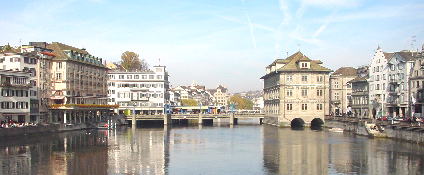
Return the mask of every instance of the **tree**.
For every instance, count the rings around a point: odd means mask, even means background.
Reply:
[[[138,54],[134,52],[128,51],[127,51],[123,53],[122,52],[120,66],[126,70],[129,71],[144,71],[149,69],[148,66],[147,62],[143,59],[140,59]]]
[[[234,95],[230,97],[229,103],[231,104],[231,103],[236,105],[236,109],[253,109],[253,102],[251,100],[244,98],[239,95]]]
[[[182,99],[181,102],[182,106],[197,106],[198,104],[196,100],[192,99]]]

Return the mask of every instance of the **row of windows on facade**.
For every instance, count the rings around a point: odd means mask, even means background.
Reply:
[[[16,102],[4,101],[0,103],[1,109],[28,109],[28,102]]]
[[[136,99],[146,97],[151,98],[149,97],[156,98],[163,98],[163,93],[137,93],[123,92],[119,92],[121,93],[117,93],[117,98],[129,98],[133,99],[138,98]]]
[[[156,88],[162,88],[164,87],[163,83],[138,83],[140,84],[134,83],[116,83],[115,85],[115,82],[108,82],[108,86],[111,87],[115,87],[116,84],[118,86],[116,87],[121,87],[138,88],[144,88],[142,87],[151,88],[149,87]]]
[[[5,83],[20,85],[26,85],[27,83],[28,78],[27,80],[27,78],[15,77],[1,76],[4,77],[5,77],[6,80]],[[13,79],[10,79],[11,78]]]
[[[141,102],[135,102],[135,106],[148,107],[162,107],[164,106],[163,103],[157,103]],[[122,107],[127,107],[125,106],[132,107],[134,106],[134,102],[119,102],[118,104]],[[109,101],[112,102],[114,101]]]
[[[25,62],[23,63],[32,64],[37,64],[37,59],[35,58],[24,57],[23,61]],[[12,62],[20,62],[22,61],[21,57],[11,57],[9,61]],[[2,58],[4,59],[0,59],[1,60],[0,63],[4,61],[6,59]]]
[[[392,81],[403,80],[405,78],[405,74],[403,73],[399,73],[395,74],[389,74],[388,79]],[[380,75],[371,75],[370,79],[372,80],[370,81],[375,81],[386,80],[386,76],[384,73],[380,78]],[[374,78],[375,76],[375,80]]]
[[[366,96],[364,97],[353,97],[352,100],[352,104],[356,105],[360,105],[363,104],[367,105],[369,102],[368,98]]]
[[[286,77],[286,81],[288,82],[292,82],[293,80],[293,75],[287,75]],[[306,75],[302,75],[301,77],[301,81],[306,82],[308,81],[308,76]],[[324,78],[323,76],[317,76],[316,79],[317,77],[317,82],[323,82]]]
[[[1,96],[6,97],[14,97],[12,96],[19,97],[28,97],[29,93],[27,90],[18,90],[6,89],[2,89],[1,92]],[[33,93],[35,92],[35,95],[33,96],[36,96],[36,91],[35,91],[31,92]]]
[[[288,97],[292,97],[293,95],[293,90],[286,90],[286,96]],[[306,89],[301,89],[301,95],[304,96],[308,96],[308,90]],[[317,91],[316,89],[316,95],[319,96],[323,96],[323,91],[322,89],[318,89]],[[278,93],[273,93],[276,95],[269,95],[268,93],[267,97],[270,98],[278,98]]]
[[[337,89],[339,88],[339,82],[337,81],[332,82],[334,83],[334,88]],[[351,88],[351,84],[350,83],[346,83],[346,87],[349,88]]]
[[[103,75],[107,74],[107,71],[99,69],[99,68],[90,67],[86,66],[83,64],[76,64],[66,63],[68,64],[67,71],[72,72],[72,71],[85,72],[87,74],[91,74],[100,75],[102,73]],[[56,62],[56,70],[58,71],[63,69],[64,67],[62,63],[63,62]]]
[[[155,79],[155,76],[153,75],[126,75],[126,77],[125,79],[125,75],[120,75],[119,74],[118,79],[123,80],[123,79],[132,80],[132,79],[137,80],[141,78],[142,79]],[[163,75],[156,75],[156,79],[160,79],[159,80],[163,79]],[[109,79],[115,79],[115,75],[109,75]]]
[[[294,104],[286,104],[286,110],[290,111],[294,109],[295,106],[296,108],[296,105]],[[301,104],[301,110],[308,110],[308,104]],[[323,110],[323,104],[316,104],[316,110]],[[266,105],[267,108],[269,108],[269,105]]]

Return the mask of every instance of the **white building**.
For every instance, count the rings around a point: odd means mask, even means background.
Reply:
[[[376,117],[380,117],[386,114],[385,108],[386,94],[386,87],[388,83],[388,78],[387,80],[388,73],[388,69],[387,64],[388,60],[394,53],[384,53],[380,47],[378,47],[372,59],[369,69],[369,80],[368,78],[369,86],[369,95],[370,113],[371,117],[375,118]]]
[[[53,57],[52,50],[47,49],[30,45],[22,45],[21,48],[20,53],[15,53],[11,52],[0,54],[0,69],[9,70],[13,70],[27,72],[30,74],[29,82],[32,86],[29,90],[30,100],[30,113],[31,121],[37,123],[41,121],[47,122],[48,112],[48,103],[51,91],[51,61]]]
[[[123,113],[126,109],[135,110],[136,114],[159,114],[164,112],[164,105],[169,102],[169,96],[168,91],[169,87],[168,74],[164,66],[154,66],[152,71],[136,72],[110,71],[108,74],[109,78],[108,83],[108,104],[113,105],[117,104],[119,107],[115,112]]]
[[[410,116],[410,105],[409,101],[410,93],[410,89],[408,84],[414,65],[415,60],[414,53],[416,56],[416,53],[407,51],[403,51],[399,52],[396,52],[389,58],[388,63],[388,82],[387,91],[386,108],[389,116],[397,116],[401,117]],[[420,87],[420,82],[415,83],[415,80],[410,83],[414,86]]]
[[[0,121],[9,119],[17,121],[22,123],[25,122],[30,122],[30,110],[29,106],[30,102],[29,88],[32,86],[29,82],[29,74],[21,71],[5,70],[0,69],[0,90],[1,94],[0,99]]]
[[[252,100],[254,105],[253,106],[253,110],[260,110],[258,111],[263,112],[264,105],[264,101],[263,97],[255,97],[257,98],[253,98],[253,100]]]

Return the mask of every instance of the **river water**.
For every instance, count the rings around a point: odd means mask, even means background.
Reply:
[[[125,127],[114,130],[101,130],[79,131],[55,134],[32,136],[26,136],[5,139],[0,137],[0,174],[33,174],[37,175],[62,174],[94,175],[99,174],[236,174],[297,174],[301,175],[334,174],[424,174],[424,146],[387,139],[370,139],[366,137],[352,135],[348,133],[334,133],[326,131],[317,131],[308,129],[298,130],[262,125],[236,125],[232,127],[228,126],[211,126],[138,128],[134,129]]]

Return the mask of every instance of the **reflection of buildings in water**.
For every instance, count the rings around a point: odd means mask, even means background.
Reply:
[[[29,146],[16,146],[14,147],[8,147],[1,149],[0,150],[0,174],[31,174],[31,155],[30,151]]]
[[[105,137],[102,133],[92,132],[88,132],[80,134],[77,135],[73,134],[67,135],[60,140],[55,142],[52,148],[51,159],[51,166],[50,166],[52,174],[107,174],[108,161],[107,154],[107,141]]]
[[[369,141],[369,146],[367,147],[368,157],[368,162],[369,168],[367,173],[370,174],[424,174],[424,148],[422,145],[391,140],[384,139],[374,139]]]
[[[339,173],[343,173],[352,172],[352,167],[353,165],[350,152],[351,152],[350,142],[344,143],[342,140],[340,143],[337,141],[333,142],[329,140],[328,149],[328,155],[329,159],[328,163],[330,168],[330,171],[335,171]],[[337,133],[327,133],[329,134],[328,138],[335,137],[335,139],[343,139],[341,138],[337,138],[341,134]],[[336,135],[338,136],[332,136],[332,134]]]
[[[165,130],[161,128],[156,129],[152,128],[147,129],[130,129],[124,133],[126,137],[116,136],[116,133],[110,134],[109,141],[110,139],[109,160],[109,164],[110,164],[108,172],[114,174],[164,174],[169,160],[169,129],[165,128]]]
[[[293,131],[289,129],[280,129],[276,127],[264,126],[264,167],[267,169],[269,173],[276,174],[300,174],[304,175],[309,174],[327,174],[328,157],[327,150],[328,152],[327,144],[323,141],[325,137],[323,132],[313,132],[308,130],[302,131]]]

